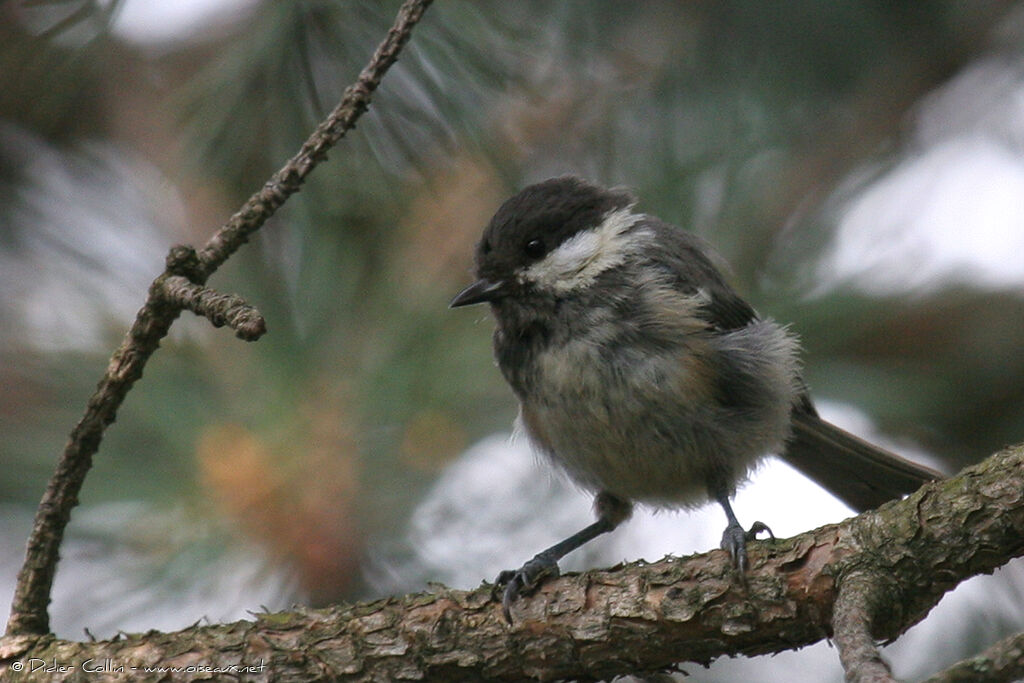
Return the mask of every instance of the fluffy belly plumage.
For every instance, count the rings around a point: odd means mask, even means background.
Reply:
[[[649,351],[635,357],[610,358],[593,347],[566,345],[550,350],[539,361],[545,391],[535,391],[521,406],[521,425],[537,449],[579,485],[591,491],[607,491],[624,499],[662,507],[687,507],[701,504],[709,498],[709,488],[725,486],[730,489],[744,479],[762,456],[780,449],[788,433],[790,408],[795,394],[793,363],[780,364],[784,371],[775,376],[761,372],[762,368],[743,367],[744,355],[732,356],[753,334],[739,330],[727,346],[689,346],[687,354]],[[731,397],[709,379],[713,362],[720,377],[723,364],[729,366],[743,392]],[[781,340],[789,340],[783,329],[763,321],[777,331]],[[780,356],[786,357],[786,344],[780,344]]]

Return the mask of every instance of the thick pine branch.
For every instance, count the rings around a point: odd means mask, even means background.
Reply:
[[[21,680],[9,666],[29,658],[73,664],[109,660],[116,666],[262,667],[245,673],[246,680],[434,680],[609,679],[617,675],[668,669],[685,662],[705,663],[724,655],[773,653],[804,646],[831,636],[839,593],[871,595],[864,609],[847,610],[842,627],[880,641],[891,641],[926,615],[947,590],[969,576],[989,572],[1024,553],[1024,445],[995,455],[949,480],[931,483],[906,499],[791,539],[752,543],[747,588],[738,584],[725,551],[562,576],[517,604],[515,624],[509,628],[486,586],[473,591],[444,590],[316,611],[260,615],[254,621],[192,628],[169,634],[152,632],[111,641],[79,643],[44,637],[5,638],[0,647],[0,672]],[[131,673],[137,680],[187,680],[191,675],[146,674],[138,668]],[[867,642],[867,655],[854,655],[854,662],[874,662]],[[1008,640],[999,657],[1020,650]],[[871,663],[864,675],[886,670]],[[979,671],[985,663],[974,660],[968,665]],[[994,663],[1005,671],[1013,664]]]

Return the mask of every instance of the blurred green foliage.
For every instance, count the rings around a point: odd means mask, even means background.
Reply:
[[[835,228],[837,192],[848,198],[882,170],[898,164],[908,113],[957,72],[996,49],[991,34],[1016,7],[1007,2],[566,2],[436,2],[359,125],[255,240],[214,276],[210,286],[241,294],[265,314],[270,334],[252,346],[187,319],[152,361],[106,437],[83,495],[83,505],[122,499],[186,504],[198,514],[220,516],[295,562],[318,601],[359,593],[358,559],[368,543],[395,532],[438,470],[476,438],[510,425],[515,405],[490,360],[490,324],[484,312],[448,312],[446,302],[468,278],[473,241],[500,199],[526,183],[568,171],[637,190],[642,209],[700,232],[732,265],[737,286],[763,311],[792,324],[807,345],[807,375],[817,394],[857,404],[893,434],[913,438],[958,467],[1024,435],[1024,363],[1014,350],[1024,338],[1020,292],[991,292],[959,284],[879,298],[843,287],[809,300],[816,262]],[[179,241],[199,244],[292,153],[366,62],[391,20],[398,3],[311,0],[257,3],[236,21],[174,44],[146,47],[104,30],[79,31],[55,14],[51,24],[16,3],[0,4],[0,191],[0,248],[21,262],[70,260],[113,283],[138,306],[146,294],[123,286],[158,274],[166,248]],[[181,204],[181,217],[144,226],[126,214],[115,229],[149,232],[152,251],[135,255],[135,279],[117,273],[125,259],[89,261],[57,242],[50,250],[18,251],[38,226],[18,219],[26,178],[11,149],[27,140],[72,155],[86,142],[108,145],[159,171]],[[65,439],[130,319],[109,320],[102,345],[40,346],[17,297],[6,297],[0,309],[0,499],[32,507]],[[69,217],[83,211],[77,196],[50,190]],[[94,172],[113,185],[127,182],[124,173],[97,165]],[[329,571],[333,551],[352,554],[342,573]],[[52,3],[81,8],[77,21],[85,22],[89,3]]]

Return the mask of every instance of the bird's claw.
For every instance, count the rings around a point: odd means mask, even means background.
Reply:
[[[528,595],[534,591],[544,580],[559,577],[560,571],[556,561],[542,554],[534,557],[517,570],[503,570],[496,579],[492,594],[495,599],[500,589],[502,594],[503,615],[508,623],[512,625],[511,606],[520,596]]]
[[[721,548],[727,550],[732,558],[733,563],[739,574],[741,581],[745,581],[745,576],[748,566],[748,560],[746,548],[747,543],[756,539],[758,534],[767,532],[771,539],[775,539],[774,535],[769,527],[760,521],[756,521],[749,530],[745,530],[738,524],[729,524],[722,535]]]

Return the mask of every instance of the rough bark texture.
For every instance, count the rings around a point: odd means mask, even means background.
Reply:
[[[850,572],[839,587],[833,608],[833,635],[848,683],[889,683],[894,680],[891,670],[883,658],[872,636],[871,628],[874,616],[881,608],[880,597],[885,591],[885,577],[875,573],[865,574]]]
[[[436,680],[607,679],[621,674],[670,669],[680,662],[706,663],[722,655],[772,653],[810,644],[831,635],[835,599],[847,580],[876,596],[854,622],[866,623],[873,639],[890,641],[922,618],[948,589],[970,576],[991,571],[1024,551],[1024,446],[1000,453],[948,480],[931,483],[910,497],[856,517],[788,539],[751,544],[751,568],[746,588],[738,584],[724,551],[648,564],[642,562],[558,578],[516,605],[514,626],[508,627],[486,586],[473,591],[444,590],[322,610],[260,615],[255,621],[193,628],[170,634],[152,632],[111,641],[77,643],[45,637],[8,637],[0,642],[0,673],[12,680],[64,680],[69,672],[15,672],[32,658],[37,662],[80,667],[85,662],[125,668],[136,680],[189,680],[212,670],[148,673],[135,666],[257,667],[245,672],[246,680]]]
[[[178,307],[207,318],[216,327],[228,326],[235,331],[237,337],[246,341],[255,341],[266,332],[266,321],[255,308],[247,304],[244,299],[236,295],[216,292],[204,286],[198,285],[181,276],[173,275],[163,281],[163,297]]]

